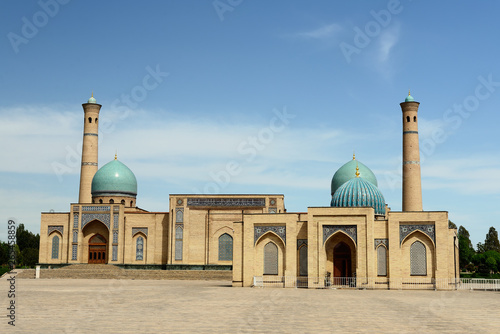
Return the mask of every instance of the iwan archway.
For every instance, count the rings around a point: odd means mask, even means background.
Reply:
[[[83,243],[84,247],[82,250],[82,262],[91,264],[100,263],[108,263],[108,256],[110,253],[108,248],[109,236],[109,232],[108,228],[105,224],[98,220],[93,220],[84,226],[83,231]]]
[[[325,244],[326,258],[326,265],[325,267],[326,271],[325,276],[329,281],[331,277],[333,285],[341,285],[350,284],[351,278],[356,277],[356,246],[352,239],[344,233],[340,231],[338,231],[327,240]]]

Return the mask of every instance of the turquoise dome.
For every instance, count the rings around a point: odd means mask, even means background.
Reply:
[[[370,182],[360,177],[356,177],[346,182],[340,187],[337,190],[334,194],[331,203],[331,207],[373,207],[377,215],[385,215],[385,200],[380,190]]]
[[[129,196],[137,196],[137,183],[136,178],[132,171],[123,163],[115,159],[102,167],[97,171],[93,178],[91,188],[92,196],[114,196],[118,195]]]
[[[405,98],[405,102],[412,102],[416,101],[414,99],[410,94],[410,92],[409,92],[407,97]]]
[[[93,92],[91,98],[89,98],[87,103],[91,103],[96,104],[96,100],[93,96]]]
[[[378,183],[376,178],[373,172],[366,166],[357,160],[353,159],[345,164],[337,170],[332,179],[331,184],[331,195],[333,196],[336,190],[346,182],[356,177],[356,167],[359,166],[359,172],[361,177],[370,182],[374,185],[378,187]]]

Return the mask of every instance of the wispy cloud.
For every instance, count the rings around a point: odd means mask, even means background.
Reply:
[[[381,33],[379,40],[379,46],[378,50],[379,56],[379,62],[386,62],[389,58],[392,50],[399,40],[400,30],[400,25],[395,22],[392,26]]]
[[[192,177],[202,175],[194,169],[216,169],[233,159],[250,164],[265,164],[272,168],[295,163],[302,160],[317,161],[325,161],[324,150],[333,150],[349,140],[353,140],[354,136],[341,129],[326,128],[322,130],[301,127],[299,123],[284,126],[282,131],[269,134],[270,121],[275,115],[270,111],[268,119],[257,120],[253,123],[246,122],[227,124],[205,119],[196,120],[187,116],[182,118],[164,113],[161,117],[146,112],[121,120],[110,112],[106,113],[114,119],[100,130],[99,149],[100,165],[112,159],[116,150],[123,159],[140,165],[148,176]],[[0,172],[54,174],[53,163],[57,162],[70,167],[70,174],[78,174],[79,170],[82,135],[82,110],[69,110],[65,107],[29,106],[15,108],[16,113],[6,109],[0,110],[0,149],[9,163],[0,165]],[[106,115],[102,113],[100,125],[103,126]],[[172,164],[166,172],[165,164]],[[260,136],[256,144],[251,142]],[[317,143],[325,143],[320,148]],[[139,118],[140,122],[130,121]]]
[[[299,38],[308,39],[320,40],[329,39],[333,37],[343,30],[339,24],[333,23],[331,24],[327,24],[315,29],[307,31],[296,33],[294,36]]]

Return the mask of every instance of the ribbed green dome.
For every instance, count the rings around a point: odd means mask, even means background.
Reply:
[[[359,172],[361,177],[370,182],[374,185],[378,187],[378,183],[376,178],[373,172],[366,166],[357,160],[354,159],[341,166],[334,175],[331,182],[331,195],[333,196],[336,190],[346,182],[356,177],[356,166],[360,167],[359,168]]]
[[[117,160],[113,160],[102,167],[97,171],[93,178],[91,188],[92,196],[114,196],[118,195],[133,196],[137,196],[137,183],[136,178],[132,171],[124,164]]]
[[[385,214],[385,200],[380,190],[370,182],[360,177],[356,177],[346,182],[340,187],[337,190],[334,194],[331,203],[331,207],[373,207],[375,211],[375,214],[381,215]]]

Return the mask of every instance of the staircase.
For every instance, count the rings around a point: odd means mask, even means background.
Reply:
[[[113,265],[103,264],[77,264],[55,269],[40,269],[40,279],[126,279],[149,280],[219,280],[232,281],[232,271],[210,270],[145,270],[123,269]],[[21,279],[31,279],[35,278],[35,269],[25,269],[16,276]]]

